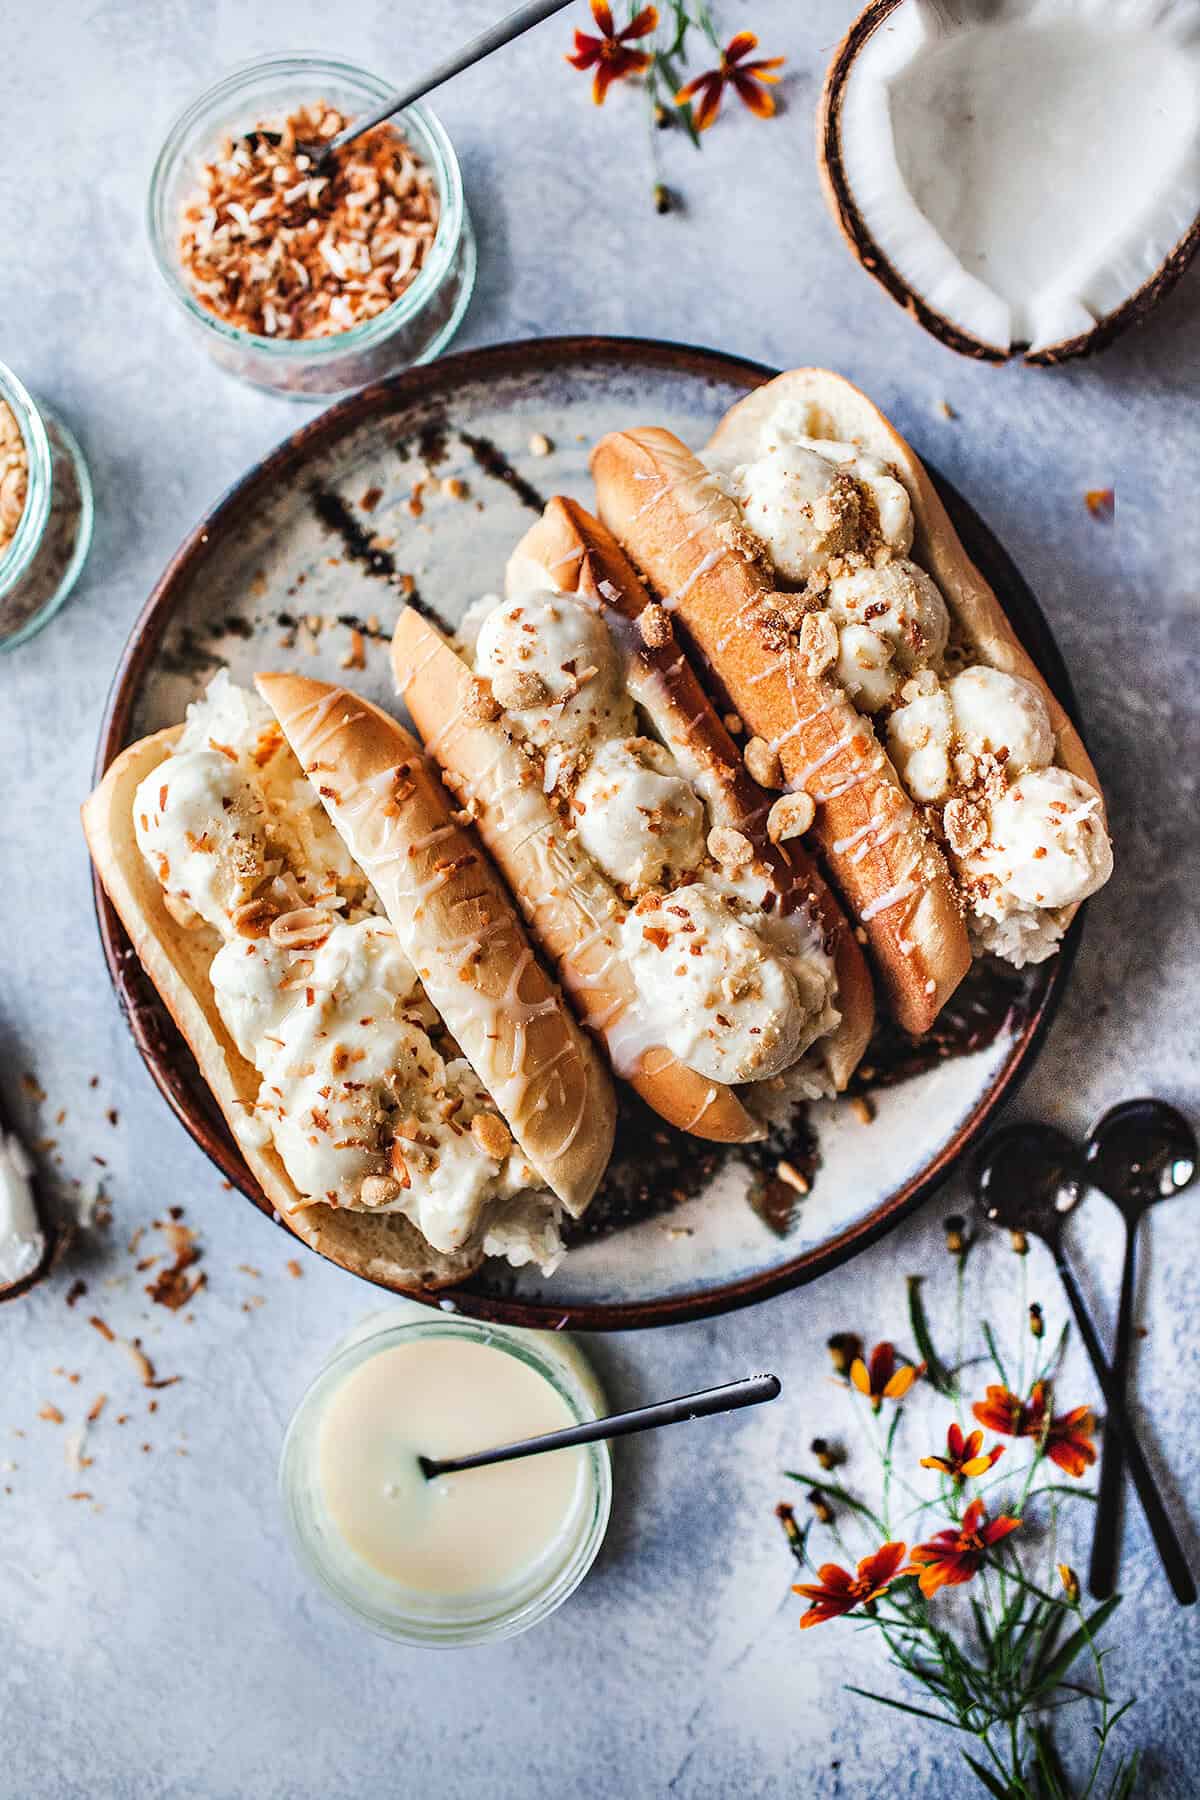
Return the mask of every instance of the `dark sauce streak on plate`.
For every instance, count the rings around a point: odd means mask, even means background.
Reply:
[[[544,510],[546,501],[538,491],[515,467],[490,438],[460,430],[458,439],[470,452],[475,462],[485,474],[509,487],[522,505],[540,516]]]
[[[799,1104],[785,1124],[774,1127],[760,1143],[733,1147],[710,1144],[669,1126],[626,1089],[621,1096],[614,1151],[606,1176],[586,1215],[566,1230],[568,1243],[603,1237],[635,1224],[664,1215],[703,1192],[711,1180],[731,1161],[749,1174],[747,1202],[774,1234],[785,1237],[794,1225],[821,1169],[819,1133],[809,1106]],[[979,959],[927,1036],[914,1038],[887,1019],[880,1020],[848,1094],[863,1095],[914,1078],[947,1060],[985,1050],[1008,1026],[1017,1030],[1027,1012],[1034,985],[1029,976],[1002,963]]]
[[[376,542],[374,533],[366,529],[342,497],[333,490],[317,487],[311,493],[313,508],[322,525],[339,538],[348,557],[364,568],[366,572],[394,588],[401,589],[408,604],[445,633],[452,634],[453,626],[421,596],[411,576],[402,576],[391,553]],[[349,622],[349,615],[339,622]],[[362,628],[355,619],[355,628]]]

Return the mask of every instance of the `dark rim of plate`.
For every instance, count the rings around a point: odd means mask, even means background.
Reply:
[[[128,741],[137,694],[175,612],[176,593],[264,496],[349,432],[395,410],[450,400],[461,385],[583,364],[676,371],[752,390],[779,372],[755,361],[664,340],[574,336],[521,341],[451,354],[364,388],[309,421],[239,479],[183,541],[154,587],[128,638],[113,678],[101,726],[93,774],[97,781]],[[818,1246],[762,1272],[687,1293],[628,1303],[574,1303],[524,1299],[477,1291],[471,1284],[434,1293],[397,1292],[480,1320],[537,1329],[616,1330],[685,1322],[732,1311],[806,1283],[871,1245],[937,1191],[1029,1072],[1065,990],[1081,937],[1082,910],[1068,933],[988,1089],[962,1125],[921,1171],[884,1199],[872,1213]],[[226,1179],[268,1216],[274,1212],[248,1170],[224,1121],[197,1104],[198,1075],[186,1046],[165,1015],[93,870],[94,899],[103,953],[119,1003],[151,1077],[176,1116]],[[973,509],[935,469],[925,464],[971,556],[1012,609],[1026,646],[1076,724],[1076,703],[1065,665],[1039,605],[1008,555]]]

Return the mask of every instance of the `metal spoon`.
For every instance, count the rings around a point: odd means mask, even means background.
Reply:
[[[1091,1181],[1119,1207],[1126,1223],[1125,1248],[1112,1366],[1114,1377],[1125,1388],[1132,1350],[1136,1279],[1137,1230],[1144,1213],[1159,1200],[1180,1193],[1196,1178],[1198,1141],[1190,1123],[1173,1105],[1151,1098],[1126,1101],[1109,1110],[1092,1131],[1085,1148],[1086,1169]],[[1089,1573],[1090,1593],[1099,1598],[1108,1597],[1115,1589],[1119,1542],[1120,1504],[1124,1461],[1122,1432],[1106,1427],[1098,1492],[1096,1524]]]
[[[1180,1543],[1164,1507],[1154,1477],[1126,1411],[1121,1383],[1114,1378],[1066,1253],[1063,1237],[1064,1219],[1081,1199],[1085,1186],[1082,1154],[1066,1135],[1047,1125],[1019,1123],[1002,1128],[983,1145],[972,1166],[972,1185],[977,1204],[992,1224],[1040,1237],[1050,1250],[1106,1404],[1108,1420],[1121,1432],[1132,1478],[1173,1592],[1181,1604],[1193,1604],[1198,1594]]]
[[[369,114],[358,118],[334,137],[326,141],[297,144],[296,150],[308,155],[316,173],[346,146],[408,105],[565,7],[571,0],[527,0],[522,5],[468,42],[465,46],[416,79],[404,85]]]
[[[417,1458],[427,1481],[444,1475],[657,1428],[666,1425],[752,1406],[775,1399],[781,1393],[781,1383],[774,1374],[766,1374],[581,1424],[454,1459]]]

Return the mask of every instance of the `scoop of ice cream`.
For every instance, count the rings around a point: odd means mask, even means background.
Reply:
[[[697,868],[703,859],[706,833],[703,806],[694,789],[680,774],[669,752],[661,745],[644,738],[611,739],[601,745],[576,787],[573,801],[576,825],[582,846],[612,880],[639,892],[662,883],[669,872],[678,876]]]
[[[944,800],[951,791],[950,753],[954,729],[953,711],[946,690],[938,685],[929,692],[917,694],[893,712],[888,721],[888,750],[903,783],[913,800],[932,803]]]
[[[902,678],[902,672],[893,661],[893,646],[869,626],[858,624],[844,624],[838,634],[837,677],[853,701],[865,711],[873,713],[880,710],[892,700]]]
[[[855,477],[867,490],[875,505],[880,533],[887,544],[903,556],[911,548],[913,533],[912,510],[908,492],[883,461],[854,445],[830,440],[802,439],[798,440]]]
[[[991,805],[988,841],[963,863],[965,876],[987,875],[1014,902],[1026,907],[1057,908],[1077,903],[1094,893],[1109,879],[1113,865],[1112,847],[1103,821],[1100,797],[1093,788],[1069,771],[1054,766],[1026,771]]]
[[[780,440],[756,460],[719,473],[720,484],[739,501],[747,525],[764,543],[777,570],[787,579],[800,583],[834,556],[854,548],[860,535],[862,508],[857,483],[814,449],[789,440]]]
[[[1002,758],[1010,775],[1047,767],[1054,758],[1054,737],[1049,714],[1041,691],[1028,680],[982,665],[966,669],[947,683],[956,731],[965,749],[976,756],[986,753]]]
[[[897,663],[906,670],[937,663],[944,653],[949,633],[949,615],[939,588],[929,575],[909,560],[900,558],[880,567],[866,567],[837,575],[829,582],[828,609],[840,625],[863,624],[891,644]]]
[[[625,686],[619,654],[600,612],[575,598],[549,590],[517,594],[498,604],[479,626],[475,649],[475,671],[491,681],[494,698],[518,723],[526,736],[543,748],[552,742],[585,745],[607,737],[632,735],[635,728],[634,708]]]
[[[623,946],[648,1020],[661,1029],[661,1041],[687,1066],[707,1078],[733,1085],[771,1077],[790,1067],[802,1049],[807,1015],[796,980],[786,958],[772,950],[739,920],[730,904],[705,886],[696,884],[671,892],[658,907],[630,912],[622,926]]]
[[[268,815],[257,787],[230,756],[217,749],[178,750],[142,781],[134,798],[133,817],[138,845],[165,890],[219,930],[226,930],[240,907],[250,900],[266,877]]]

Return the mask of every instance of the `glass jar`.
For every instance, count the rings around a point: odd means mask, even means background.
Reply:
[[[248,382],[296,399],[324,398],[351,390],[396,369],[433,359],[452,338],[467,311],[476,275],[476,247],[456,154],[440,122],[427,108],[411,105],[395,120],[415,152],[432,171],[440,200],[436,238],[415,280],[390,308],[361,324],[327,338],[292,340],[252,334],[222,320],[206,309],[190,288],[179,258],[183,206],[199,183],[201,170],[223,138],[280,122],[298,106],[324,100],[347,116],[359,116],[389,97],[390,85],[355,65],[313,54],[296,54],[255,61],[234,70],[192,104],[172,126],[153,169],[148,204],[148,229],[156,263],[167,287],[211,355],[224,368]]]
[[[302,1399],[285,1436],[280,1465],[280,1489],[289,1530],[300,1561],[337,1604],[378,1633],[418,1646],[452,1648],[493,1642],[525,1632],[559,1607],[583,1580],[599,1551],[608,1523],[612,1495],[611,1456],[606,1441],[582,1447],[582,1476],[565,1525],[543,1555],[496,1589],[456,1596],[438,1596],[409,1590],[357,1557],[341,1537],[325,1507],[318,1474],[318,1440],[326,1406],[346,1378],[366,1360],[398,1347],[431,1338],[461,1338],[517,1359],[549,1384],[578,1423],[601,1415],[605,1400],[593,1374],[573,1342],[555,1335],[482,1324],[459,1317],[431,1318],[426,1308],[413,1308],[414,1318],[403,1305],[367,1320],[339,1346]]]
[[[27,497],[14,535],[0,552],[0,650],[14,649],[34,635],[64,603],[76,583],[90,547],[93,523],[93,494],[86,462],[74,437],[50,409],[37,403],[18,378],[0,363],[0,401],[9,409],[23,441],[27,470]]]

